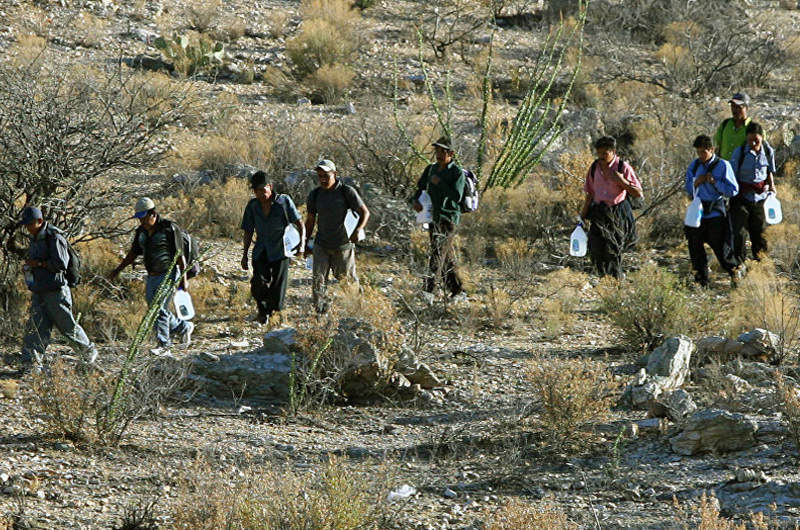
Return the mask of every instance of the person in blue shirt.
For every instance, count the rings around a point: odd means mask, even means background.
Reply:
[[[738,263],[733,254],[731,222],[726,210],[725,198],[734,196],[740,190],[730,164],[716,155],[712,139],[706,135],[699,135],[693,143],[698,157],[689,164],[685,177],[685,188],[689,198],[699,197],[703,204],[703,214],[700,227],[684,226],[684,232],[687,237],[690,257],[695,275],[695,281],[704,288],[710,284],[705,244],[709,245],[721,266],[734,281]]]
[[[287,226],[291,224],[295,226],[300,235],[299,249],[304,248],[306,231],[299,212],[289,196],[275,193],[264,172],[258,171],[251,178],[251,184],[255,197],[248,202],[244,212],[241,227],[243,231],[243,253],[240,266],[247,271],[249,250],[255,233],[258,237],[252,255],[253,275],[251,281],[251,293],[257,305],[257,322],[266,323],[272,314],[283,310],[285,303],[285,294],[288,282],[290,258],[286,256],[284,245],[284,234]]]
[[[730,200],[730,211],[733,228],[734,255],[741,264],[746,258],[745,240],[749,234],[753,257],[757,260],[769,251],[764,234],[766,222],[764,202],[770,192],[777,193],[774,182],[775,165],[774,150],[763,137],[764,133],[763,127],[757,122],[751,122],[746,129],[746,144],[734,150],[731,160],[731,164],[739,184],[739,193]]]

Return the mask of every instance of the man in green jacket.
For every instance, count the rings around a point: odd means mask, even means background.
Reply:
[[[461,201],[465,184],[465,177],[461,167],[454,160],[454,153],[450,139],[446,137],[442,137],[432,144],[435,150],[436,163],[427,166],[417,184],[417,191],[412,201],[415,211],[420,212],[423,208],[418,199],[424,190],[431,198],[433,222],[429,228],[431,247],[431,254],[429,262],[430,276],[426,277],[424,288],[426,292],[433,292],[437,279],[443,280],[445,286],[454,298],[464,292],[462,282],[458,274],[455,257],[454,240],[456,228],[460,221],[461,213]]]
[[[733,153],[736,148],[745,144],[746,140],[746,128],[752,120],[747,115],[750,102],[749,96],[744,93],[736,93],[729,101],[732,118],[726,118],[719,126],[714,136],[714,144],[717,146],[716,153],[722,160],[730,161]]]

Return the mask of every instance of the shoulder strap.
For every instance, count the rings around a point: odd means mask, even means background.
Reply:
[[[700,162],[699,163],[699,158],[695,158],[697,159],[694,159],[689,168],[691,173],[692,173],[692,177],[694,177],[697,170],[697,168]]]
[[[288,215],[288,209],[287,196],[284,194],[279,194],[274,201],[279,204],[282,208],[287,225],[291,224]]]
[[[746,143],[736,149],[740,151],[740,155],[738,161],[736,171],[737,175],[741,168],[744,159],[746,155],[746,151],[743,146],[747,145]]]
[[[592,179],[593,181],[595,171],[598,164],[598,160],[594,160],[590,167],[589,172],[589,177],[593,178]]]
[[[707,172],[710,173],[714,170],[719,163],[721,159],[717,155],[715,159],[707,168]]]

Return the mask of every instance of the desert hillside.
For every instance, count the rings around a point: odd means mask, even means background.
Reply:
[[[592,0],[587,4],[573,0],[301,0],[0,0],[0,355],[0,529],[346,530],[779,529],[800,526],[800,5],[793,0]],[[304,217],[319,159],[333,159],[343,180],[357,189],[372,214],[355,252],[360,286],[333,281],[331,311],[318,315],[312,306],[312,276],[302,255],[291,261],[286,309],[263,324],[256,323],[248,270],[242,270],[242,218],[253,172],[264,170],[276,191],[291,197]],[[775,155],[775,183],[784,219],[767,228],[768,253],[731,282],[709,250],[710,286],[695,283],[684,233],[685,177],[697,135],[713,133],[730,114],[729,98],[743,92]],[[20,370],[19,357],[31,300],[22,269],[29,242],[18,222],[27,205],[40,205],[47,219],[63,230],[81,258],[82,282],[72,290],[74,315],[100,350],[96,364],[85,366],[56,330],[41,371]],[[144,195],[200,242],[200,274],[189,281],[196,328],[189,345],[155,357],[142,264],[109,278],[132,244],[134,203]],[[617,138],[619,153],[641,179],[645,206],[634,211],[638,241],[621,262],[621,279],[597,276],[588,257],[570,256],[570,237],[584,201],[583,181],[595,157],[593,142],[606,134]],[[425,167],[434,161],[432,142],[451,136],[458,163],[479,177],[478,210],[463,214],[455,244],[466,295],[453,298],[443,288],[425,292],[430,239],[408,202]]]

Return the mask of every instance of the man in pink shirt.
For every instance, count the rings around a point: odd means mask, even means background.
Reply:
[[[616,139],[606,136],[596,140],[597,160],[593,163],[587,175],[584,187],[586,198],[580,215],[583,219],[591,221],[588,236],[588,249],[591,260],[600,276],[609,274],[620,278],[622,254],[636,242],[635,223],[629,197],[642,197],[642,186],[631,166],[623,162],[616,154]]]

